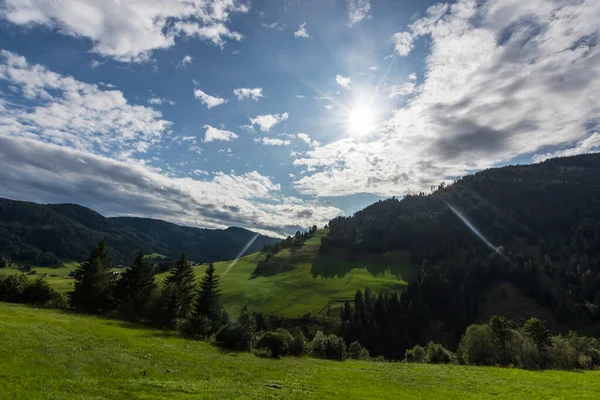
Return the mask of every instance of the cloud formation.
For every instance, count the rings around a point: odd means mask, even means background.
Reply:
[[[194,90],[194,96],[201,101],[202,104],[206,105],[208,109],[227,103],[227,100],[223,98],[215,97],[209,95],[199,89],[195,89],[197,90]]]
[[[263,97],[262,90],[262,88],[237,88],[233,91],[236,96],[237,96],[238,100],[242,101],[243,100],[249,98],[256,101]]]
[[[271,146],[286,146],[291,144],[291,140],[284,140],[276,138],[273,138],[263,137],[261,138],[256,138],[254,139],[255,143],[260,143],[264,145]]]
[[[398,32],[393,35],[392,38],[394,42],[395,51],[398,55],[403,56],[407,56],[414,47],[413,39],[412,35],[408,32]]]
[[[206,130],[203,142],[224,141],[230,141],[238,138],[238,135],[230,131],[218,129],[213,127],[209,125],[203,125]]]
[[[104,154],[131,154],[135,152],[145,152],[151,145],[160,141],[164,135],[168,134],[171,123],[163,119],[160,112],[150,107],[129,104],[121,91],[112,89],[102,89],[97,85],[85,83],[68,76],[63,76],[51,71],[40,65],[30,65],[24,57],[4,50],[0,50],[0,79],[13,87],[16,93],[20,95],[26,100],[17,107],[0,101],[0,135],[24,137],[34,137],[39,140]]]
[[[594,0],[567,2],[490,0],[486,2],[461,0],[450,6],[442,4],[429,7],[426,16],[413,22],[409,28],[411,39],[426,36],[431,47],[419,89],[404,106],[395,110],[376,135],[360,140],[349,137],[309,150],[293,163],[308,172],[294,183],[303,193],[324,196],[335,196],[365,192],[387,196],[424,191],[444,180],[527,156],[540,160],[550,155],[563,155],[600,150],[598,139],[600,115],[597,99],[600,88],[600,47],[594,39],[600,36],[600,26],[595,22],[600,14],[600,3]],[[410,50],[413,42],[407,38],[397,50],[399,54]]]
[[[247,5],[236,0],[143,0],[109,1],[83,0],[72,1],[64,0],[55,1],[39,0],[5,0],[0,6],[0,16],[11,23],[29,27],[38,26],[54,29],[66,35],[91,39],[93,45],[92,52],[124,62],[139,62],[147,60],[154,50],[168,48],[174,45],[176,36],[194,36],[220,46],[224,44],[226,39],[241,40],[242,34],[230,31],[226,24],[233,13],[247,13],[249,9]]]
[[[300,25],[298,30],[294,32],[294,37],[299,38],[311,38],[311,37],[307,31],[306,28],[306,22]]]
[[[249,118],[252,125],[258,125],[261,131],[265,132],[270,131],[273,127],[279,123],[288,119],[289,115],[286,111],[282,114],[274,114],[260,115],[253,118]]]
[[[336,78],[336,83],[340,86],[345,89],[349,89],[351,84],[351,78],[343,76],[339,74],[337,74],[335,80]]]
[[[369,19],[371,16],[370,14],[371,8],[370,0],[348,0],[348,26],[351,27],[365,19]]]
[[[90,207],[108,216],[124,215],[159,218],[185,225],[212,228],[224,228],[228,226],[242,226],[266,234],[282,236],[316,223],[321,225],[341,212],[338,208],[310,201],[288,202],[281,196],[281,187],[266,176],[254,171],[239,175],[216,172],[210,180],[204,170],[193,171],[196,176],[205,176],[200,180],[189,178],[173,178],[153,171],[142,163],[133,161],[119,161],[78,150],[25,138],[8,137],[0,135],[0,195],[8,197],[47,203],[73,202]]]

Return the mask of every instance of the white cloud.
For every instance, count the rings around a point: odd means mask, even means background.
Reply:
[[[195,36],[221,46],[225,43],[225,39],[241,40],[242,36],[236,32],[231,32],[226,25],[232,13],[248,13],[248,6],[235,0],[137,0],[115,1],[79,0],[75,1],[17,0],[7,0],[0,7],[0,16],[12,23],[25,26],[39,26],[55,29],[66,35],[87,38],[93,42],[93,52],[125,62],[140,62],[148,59],[154,50],[168,48],[174,45],[176,36]]]
[[[339,74],[337,74],[335,80],[336,78],[336,83],[345,89],[349,89],[351,84],[351,78],[343,76]]]
[[[155,105],[159,105],[166,104],[175,105],[175,102],[164,98],[155,97],[153,98],[148,99],[148,103]]]
[[[321,225],[342,212],[337,208],[312,201],[286,202],[281,193],[281,186],[268,177],[256,171],[240,174],[216,172],[213,177],[196,180],[190,177],[173,178],[155,171],[138,161],[123,161],[95,155],[88,152],[24,138],[0,136],[0,195],[29,201],[57,203],[72,202],[90,207],[106,215],[124,215],[159,218],[180,224],[210,228],[224,228],[228,226],[242,226],[262,233],[279,236],[288,234],[314,223]],[[201,169],[195,174],[207,175]]]
[[[291,144],[291,140],[284,140],[276,138],[273,138],[263,137],[261,138],[254,138],[254,142],[257,143],[262,143],[263,145],[274,146],[286,146]]]
[[[180,139],[185,142],[185,141],[189,141],[195,143],[196,143],[197,138],[194,136],[185,136]]]
[[[369,69],[372,71],[377,71],[379,68],[376,66],[371,66]]]
[[[320,146],[320,142],[316,141],[311,139],[309,135],[305,133],[300,133],[295,136],[298,138],[298,139],[303,141],[308,145],[311,147]]]
[[[407,56],[414,47],[413,39],[412,35],[408,32],[398,32],[393,35],[392,38],[395,44],[395,50],[398,55],[403,56]]]
[[[331,100],[333,99],[329,96],[315,96],[314,99],[317,100]]]
[[[311,38],[311,37],[307,31],[306,28],[306,23],[302,23],[297,31],[294,32],[294,37],[299,38]]]
[[[95,69],[99,67],[104,64],[104,62],[96,60],[92,60],[90,65],[92,69]]]
[[[305,96],[303,95],[296,95],[296,98],[301,99],[305,99]]]
[[[187,55],[183,57],[183,58],[180,62],[178,66],[182,68],[185,68],[189,63],[190,65],[193,59],[190,55]]]
[[[267,29],[269,29],[281,31],[285,29],[286,27],[286,25],[279,22],[274,22],[269,24],[265,23],[261,23],[261,26]]]
[[[252,125],[258,125],[261,131],[270,131],[273,127],[279,123],[288,119],[289,115],[286,111],[282,114],[274,114],[260,115],[253,118],[249,118]]]
[[[417,75],[415,73],[411,73],[409,76],[409,79],[413,81],[417,79]]]
[[[213,127],[209,125],[204,125],[204,128],[206,128],[205,136],[202,142],[223,141],[230,141],[238,138],[238,135],[230,131],[218,129]]]
[[[334,107],[330,104],[327,104],[322,107],[327,110],[332,110],[333,108]]]
[[[4,80],[27,100],[17,107],[6,107],[0,101],[0,135],[27,137],[34,137],[39,140],[91,151],[103,154],[127,154],[146,151],[151,145],[160,141],[164,135],[169,133],[170,122],[162,119],[162,114],[153,108],[130,104],[119,90],[103,90],[99,86],[81,82],[69,76],[63,76],[48,70],[43,66],[29,64],[25,58],[4,50],[0,50],[0,80]]]
[[[510,162],[516,158],[541,153],[532,158],[537,161],[553,155],[565,155],[598,150],[600,111],[597,100],[600,89],[600,48],[592,38],[600,36],[600,27],[596,22],[600,9],[600,3],[594,0],[567,2],[490,0],[485,2],[460,0],[451,6],[439,5],[430,8],[425,16],[408,27],[415,38],[426,35],[430,46],[421,83],[410,101],[395,111],[375,137],[359,139],[348,137],[310,150],[293,163],[306,174],[295,181],[296,188],[307,195],[334,196],[365,192],[388,196],[425,191],[440,182],[478,170]]]
[[[239,101],[249,98],[256,101],[263,97],[262,90],[262,88],[236,88],[233,92],[237,97]]]
[[[348,23],[349,27],[353,26],[357,23],[365,19],[369,19],[371,17],[370,12],[371,7],[370,0],[348,0]]]
[[[409,82],[399,85],[389,85],[386,89],[389,97],[392,98],[400,96],[406,96],[412,94],[414,91],[416,86],[414,82]]]
[[[201,101],[202,104],[206,105],[208,109],[227,103],[227,100],[222,98],[216,97],[211,96],[199,89],[195,89],[197,90],[194,90],[194,96]]]
[[[206,175],[206,176],[210,174],[208,171],[203,170],[199,169],[197,169],[193,170],[193,172],[194,174],[199,176],[202,175]]]
[[[594,152],[600,152],[600,133],[594,132],[589,136],[573,144],[568,148],[550,153],[534,155],[533,160],[535,162],[540,162],[545,160],[549,158],[558,157],[563,157]]]

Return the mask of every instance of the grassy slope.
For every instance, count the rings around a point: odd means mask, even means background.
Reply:
[[[38,276],[46,274],[45,278],[54,289],[62,293],[72,290],[74,280],[66,278],[72,270],[73,271],[80,264],[73,261],[65,261],[62,268],[55,268],[33,267],[32,269],[36,271]],[[23,273],[16,268],[8,268],[0,269],[0,274],[10,275]],[[36,278],[35,274],[29,278]],[[50,275],[56,275],[55,277],[51,277]]]
[[[252,311],[261,311],[267,314],[278,314],[290,317],[299,317],[309,312],[326,317],[328,306],[331,307],[330,315],[337,319],[339,314],[338,309],[346,299],[353,299],[356,290],[368,287],[375,291],[402,291],[406,285],[412,270],[408,255],[401,253],[391,253],[372,256],[364,255],[352,260],[347,255],[338,253],[326,255],[319,254],[318,250],[325,230],[320,230],[293,254],[288,248],[274,256],[269,266],[272,273],[268,276],[253,276],[257,262],[264,258],[265,254],[255,253],[241,258],[234,265],[229,261],[215,263],[217,273],[221,276],[222,302],[226,309],[235,316],[246,303]],[[39,275],[46,273],[46,278],[53,288],[62,293],[72,290],[74,280],[65,278],[78,264],[73,262],[67,262],[63,268],[34,268]],[[197,281],[203,276],[206,265],[194,267]],[[5,274],[20,273],[16,268],[7,268],[0,271]],[[161,274],[156,277],[161,282],[166,274]],[[149,257],[159,257],[157,253]],[[50,277],[51,273],[58,277]]]
[[[600,372],[573,373],[554,371],[534,372],[510,369],[475,367],[423,365],[353,361],[338,362],[303,358],[288,358],[281,360],[262,359],[248,353],[226,354],[205,343],[191,341],[159,331],[128,325],[122,322],[49,310],[40,310],[19,305],[0,303],[0,398],[5,399],[127,399],[272,398],[324,399],[335,398],[401,398],[405,399],[426,398],[460,399],[473,398],[600,398]]]
[[[217,272],[221,277],[222,301],[227,310],[235,314],[246,304],[252,310],[261,311],[267,314],[279,314],[291,317],[298,317],[308,312],[326,314],[326,305],[332,304],[331,316],[338,316],[337,308],[342,300],[353,298],[357,289],[364,290],[367,286],[376,291],[400,291],[404,289],[412,268],[402,255],[390,254],[373,257],[365,256],[356,260],[344,260],[343,255],[335,254],[324,256],[318,254],[321,238],[327,232],[320,230],[299,249],[292,254],[286,249],[276,255],[270,265],[270,269],[278,273],[268,276],[253,277],[253,273],[257,262],[265,256],[257,252],[240,259],[230,268],[233,262],[219,262],[214,264]],[[318,264],[322,270],[337,271],[338,275],[331,277],[313,276]],[[203,276],[206,265],[194,267],[198,281]],[[366,269],[372,270],[377,269],[384,272],[374,275]],[[165,274],[157,276],[160,280]]]

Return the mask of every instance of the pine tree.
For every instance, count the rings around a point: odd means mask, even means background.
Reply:
[[[111,275],[109,257],[104,241],[101,241],[91,254],[87,261],[80,265],[74,272],[75,283],[73,292],[69,292],[69,301],[71,306],[75,308],[91,312],[97,312],[101,313],[109,311],[114,308],[114,303],[113,296],[114,280]]]
[[[118,305],[119,310],[124,317],[135,321],[139,321],[148,315],[149,308],[157,287],[154,277],[154,272],[153,267],[144,261],[144,257],[141,251],[136,257],[130,269],[123,273],[115,288],[115,299]]]
[[[220,291],[218,287],[220,281],[219,277],[215,273],[214,265],[211,263],[206,270],[205,275],[201,281],[194,310],[194,319],[198,319],[203,315],[209,318],[213,323],[216,326],[220,325],[221,315],[221,309],[219,300],[220,296]]]
[[[192,312],[194,296],[195,278],[194,272],[190,264],[183,253],[178,261],[176,261],[170,271],[170,275],[165,280],[165,289],[169,288],[167,292],[163,292],[162,300],[163,304],[162,307],[168,307],[168,313],[175,319],[188,319]],[[173,323],[176,321],[170,321]]]

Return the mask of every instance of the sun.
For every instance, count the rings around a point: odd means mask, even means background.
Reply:
[[[376,119],[374,113],[371,108],[365,105],[357,105],[350,110],[348,114],[348,120],[347,122],[349,130],[355,135],[360,136],[365,135],[375,130],[376,126]]]

